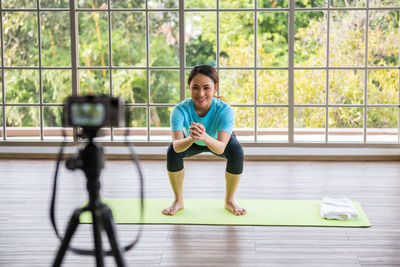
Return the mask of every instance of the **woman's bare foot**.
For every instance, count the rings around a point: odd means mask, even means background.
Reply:
[[[183,209],[184,207],[183,201],[180,201],[174,200],[172,204],[167,208],[166,208],[161,212],[165,215],[173,215],[179,210]]]
[[[239,216],[241,215],[245,215],[247,213],[246,209],[242,208],[239,206],[232,200],[233,201],[226,201],[225,204],[225,208],[234,214]]]

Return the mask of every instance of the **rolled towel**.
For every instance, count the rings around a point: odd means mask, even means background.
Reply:
[[[320,214],[322,218],[329,219],[347,220],[348,219],[358,219],[360,216],[350,199],[344,197],[340,198],[323,197],[321,204]]]

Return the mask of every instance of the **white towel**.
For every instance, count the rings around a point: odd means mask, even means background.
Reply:
[[[331,219],[345,220],[350,219],[357,219],[359,218],[359,214],[356,209],[353,205],[350,199],[344,197],[340,198],[323,197],[321,204],[320,214],[322,218]]]

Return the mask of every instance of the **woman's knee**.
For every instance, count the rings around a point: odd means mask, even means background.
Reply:
[[[232,136],[228,143],[225,149],[224,153],[226,158],[230,158],[234,159],[243,160],[244,156],[244,152],[242,147],[240,143],[237,141],[236,137]]]
[[[171,143],[168,148],[167,153],[167,170],[171,172],[175,172],[179,171],[183,169],[183,153],[176,153],[174,149],[172,143]]]
[[[230,141],[229,141],[224,153],[226,158],[227,158],[227,166],[226,170],[230,173],[235,174],[240,174],[243,172],[244,156],[244,152],[242,147],[240,143],[233,137],[231,137]]]
[[[171,142],[167,150],[167,158],[171,157],[172,158],[177,156],[179,154],[177,153],[176,153],[173,147],[173,145]]]

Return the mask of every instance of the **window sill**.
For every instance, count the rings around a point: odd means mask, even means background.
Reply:
[[[244,146],[245,160],[338,160],[353,161],[396,160],[400,160],[400,149],[396,144],[391,148],[368,148],[324,147],[254,147]],[[56,146],[1,146],[0,158],[5,159],[55,159],[60,149]],[[140,159],[151,160],[165,160],[167,150],[167,146],[135,146],[134,151],[139,155]],[[129,152],[127,148],[123,146],[105,146],[104,148],[106,159],[122,160],[129,159]],[[217,159],[219,158],[210,153],[203,153],[192,158],[203,160]],[[78,147],[67,146],[64,150],[65,155],[75,154],[78,150]]]

